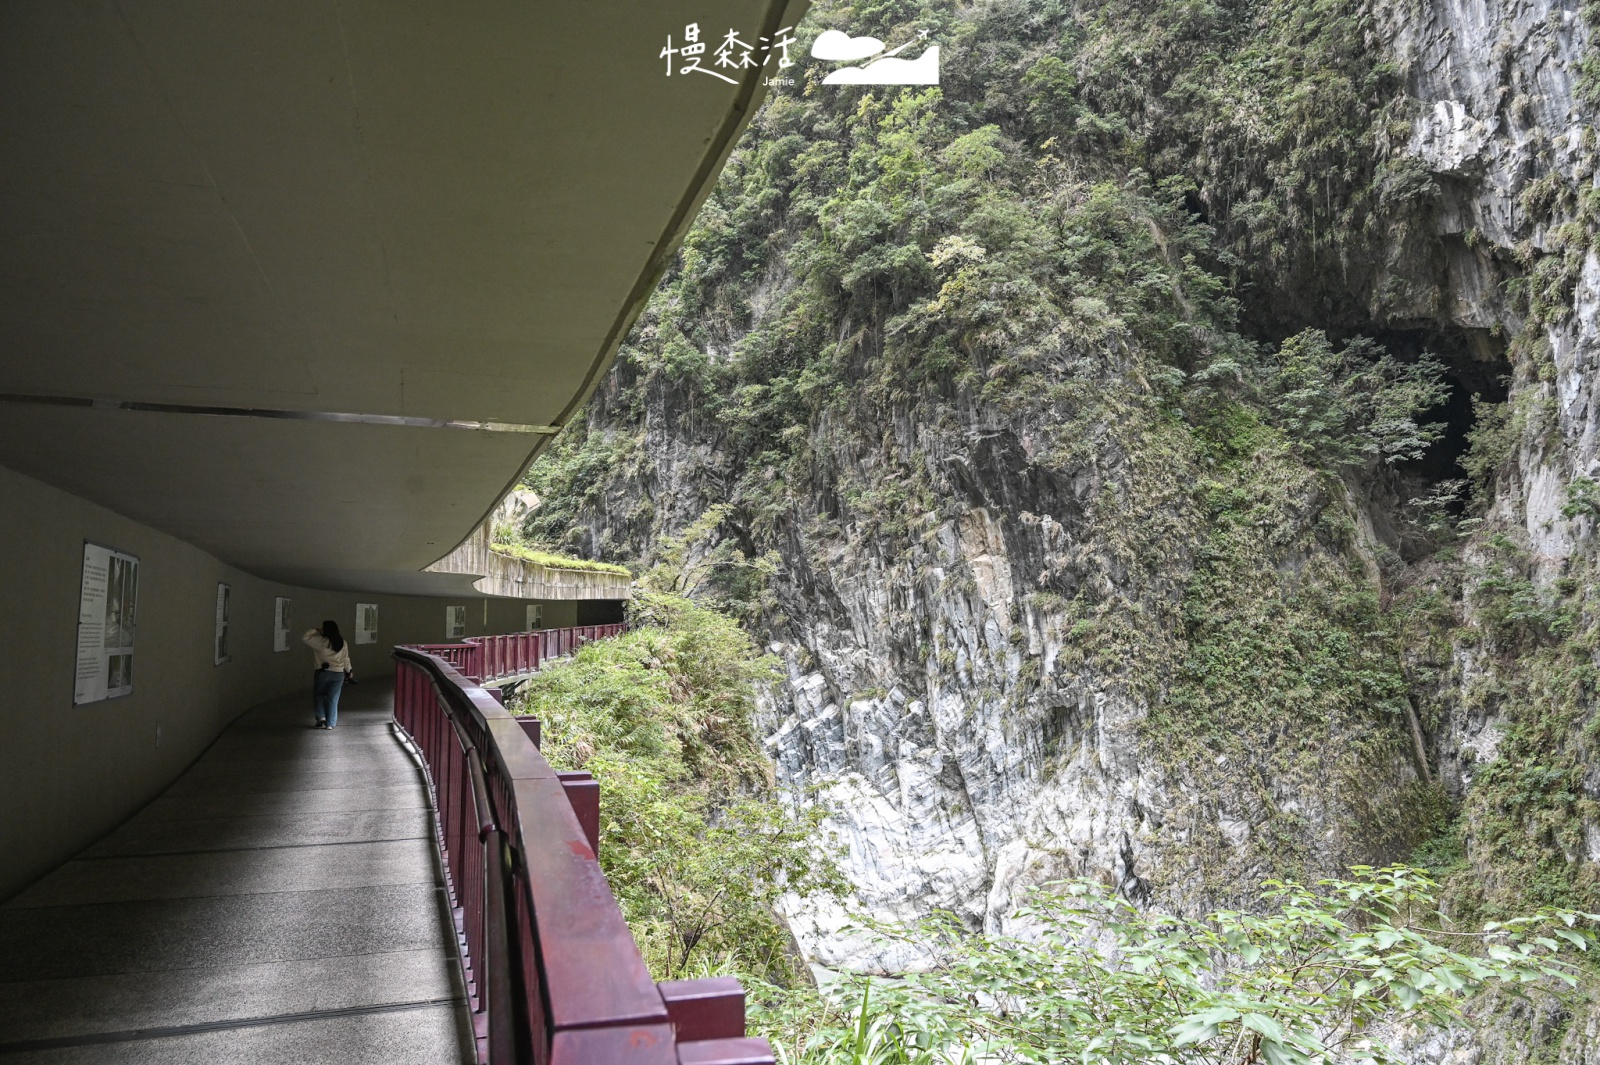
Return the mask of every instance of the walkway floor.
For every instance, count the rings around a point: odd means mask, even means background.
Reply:
[[[362,1065],[435,1065],[470,1061],[469,1025],[452,950],[423,777],[389,729],[390,688],[370,681],[346,690],[336,731],[310,728],[309,696],[258,706],[232,725],[182,778],[130,821],[0,909],[0,1065],[227,1062]]]

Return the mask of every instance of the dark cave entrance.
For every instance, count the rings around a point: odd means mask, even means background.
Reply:
[[[1468,435],[1474,425],[1473,396],[1494,404],[1507,400],[1509,367],[1503,342],[1485,330],[1418,328],[1364,330],[1363,334],[1383,345],[1390,353],[1405,361],[1414,361],[1429,351],[1444,364],[1449,393],[1444,402],[1422,415],[1425,422],[1444,424],[1444,433],[1420,459],[1397,464],[1396,471],[1403,478],[1431,486],[1468,476],[1460,462],[1469,445]]]
[[[1336,344],[1358,334],[1371,338],[1397,358],[1410,363],[1431,352],[1443,365],[1448,392],[1443,402],[1420,415],[1423,423],[1443,423],[1443,432],[1421,457],[1381,469],[1366,489],[1367,508],[1379,538],[1407,563],[1432,554],[1440,545],[1435,534],[1425,531],[1424,507],[1414,506],[1414,501],[1436,497],[1443,485],[1469,480],[1462,461],[1470,445],[1469,436],[1475,425],[1474,396],[1495,404],[1507,400],[1509,368],[1504,342],[1487,331],[1426,326],[1410,328],[1367,328],[1329,333]],[[1450,519],[1463,517],[1471,492],[1462,490],[1440,508]]]

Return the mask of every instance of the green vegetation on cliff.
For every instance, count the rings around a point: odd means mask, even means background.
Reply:
[[[776,91],[756,118],[596,400],[529,476],[546,504],[529,522],[535,541],[634,563],[659,557],[697,520],[709,538],[696,584],[831,685],[826,698],[844,708],[893,692],[910,703],[1000,710],[983,725],[1041,746],[1043,783],[1082,753],[1104,705],[1138,708],[1141,786],[1163,778],[1163,809],[1133,815],[1140,868],[1106,872],[1128,893],[1178,906],[1255,905],[1265,877],[1314,878],[1415,855],[1444,880],[1443,907],[1456,918],[1499,917],[1544,904],[1600,909],[1593,775],[1600,623],[1582,564],[1552,582],[1515,516],[1519,456],[1555,446],[1558,413],[1542,328],[1567,316],[1597,220],[1591,127],[1576,172],[1529,181],[1519,207],[1549,224],[1546,244],[1499,256],[1509,304],[1529,325],[1512,345],[1513,395],[1471,395],[1508,365],[1476,364],[1471,381],[1391,332],[1375,307],[1428,307],[1425,255],[1407,263],[1447,193],[1438,176],[1402,152],[1416,110],[1381,44],[1380,5],[1364,0],[1001,0],[977,4],[879,0],[818,3],[801,45],[825,27],[901,43],[924,31],[945,47],[940,88],[822,87],[813,69],[794,92]],[[1562,520],[1592,522],[1600,492],[1586,476],[1570,484]],[[1018,837],[1065,865],[1079,860],[1078,844],[1023,825]],[[989,741],[945,717],[938,742]],[[1481,337],[1489,357],[1506,338],[1498,325]]]
[[[711,970],[734,970],[786,985],[802,979],[785,930],[773,914],[773,905],[786,890],[805,894],[835,889],[836,873],[820,838],[818,812],[794,817],[775,798],[751,723],[755,684],[771,682],[771,668],[735,623],[714,610],[668,593],[640,588],[630,610],[629,632],[585,645],[568,661],[550,663],[525,686],[513,709],[542,719],[546,758],[558,769],[588,769],[602,787],[600,861],[656,979],[674,979]]]
[[[1362,45],[1371,16],[1360,4],[1261,0],[1238,7],[1196,3],[820,5],[810,32],[832,25],[898,42],[924,30],[948,42],[943,85],[930,89],[835,89],[808,81],[800,94],[774,93],[726,169],[672,270],[620,354],[618,373],[598,404],[529,475],[547,504],[528,526],[533,539],[636,560],[716,503],[724,549],[777,562],[776,596],[759,603],[726,566],[709,585],[756,624],[780,632],[813,608],[797,588],[840,556],[873,559],[885,579],[915,585],[953,562],[936,543],[976,507],[1014,522],[1026,512],[1064,521],[1094,557],[1055,555],[1026,529],[1005,532],[1011,551],[1040,553],[1030,592],[1043,628],[1066,643],[1053,676],[1024,665],[1011,698],[1019,705],[1077,682],[1116,688],[1151,706],[1150,743],[1172,768],[1232,791],[1226,803],[1260,830],[1241,864],[1211,868],[1222,840],[1190,840],[1214,890],[1249,891],[1266,874],[1318,875],[1368,857],[1402,855],[1423,832],[1421,815],[1394,818],[1390,776],[1410,753],[1402,657],[1365,547],[1352,486],[1419,457],[1439,433],[1424,414],[1444,396],[1438,362],[1394,357],[1364,338],[1329,339],[1348,322],[1350,284],[1318,284],[1354,272],[1385,210],[1398,210],[1426,179],[1383,168],[1379,150],[1397,108],[1395,76]],[[1335,817],[1364,848],[1306,864],[1304,824],[1275,800],[1273,780],[1312,782],[1327,771]],[[951,637],[926,619],[905,618],[899,676],[955,666]],[[1293,321],[1292,335],[1266,344],[1242,331],[1239,292],[1278,309],[1252,322],[1258,332]],[[661,490],[654,456],[670,446],[682,492]],[[938,594],[973,596],[958,567]],[[647,411],[672,410],[652,441]]]
[[[1466,931],[1437,910],[1436,883],[1416,869],[1361,867],[1347,880],[1324,880],[1311,887],[1277,880],[1264,885],[1261,914],[1219,911],[1195,920],[1144,911],[1092,880],[1055,884],[1037,891],[1022,915],[1029,927],[1027,936],[972,936],[949,914],[934,915],[913,929],[890,929],[885,936],[911,945],[939,963],[895,979],[848,977],[822,996],[792,995],[758,1014],[786,1061],[816,1065],[925,1065],[986,1062],[1209,1065],[1319,1065],[1333,1061],[1370,1065],[1401,1065],[1411,1057],[1390,1045],[1408,1026],[1456,1024],[1474,995],[1490,989],[1520,1000],[1530,982],[1555,1001],[1579,982],[1572,950],[1586,951],[1597,941],[1586,914],[1552,908]]]

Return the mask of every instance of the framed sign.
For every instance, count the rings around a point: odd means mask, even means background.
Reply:
[[[229,617],[231,605],[231,586],[220,582],[217,587],[215,622],[214,665],[220,665],[230,661],[229,630]]]
[[[140,563],[138,557],[85,541],[77,635],[74,706],[129,695],[133,689],[133,663]]]
[[[274,612],[274,652],[283,652],[289,650],[289,640],[292,623],[291,616],[291,599],[284,597],[276,597]]]
[[[542,628],[542,604],[531,604],[526,607],[526,631],[532,631]]]
[[[446,606],[446,617],[445,632],[446,638],[461,638],[465,636],[466,622],[465,618],[466,610],[465,605],[459,606]]]
[[[378,627],[378,604],[358,603],[356,607],[355,644],[371,644],[376,642]]]

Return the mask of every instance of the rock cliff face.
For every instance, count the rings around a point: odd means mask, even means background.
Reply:
[[[1450,638],[1448,663],[1437,663],[1435,756],[1452,795],[1466,801],[1462,829],[1470,856],[1499,890],[1524,888],[1535,865],[1570,882],[1589,883],[1597,857],[1595,753],[1585,738],[1595,708],[1591,684],[1564,685],[1555,675],[1597,662],[1588,603],[1593,587],[1596,511],[1584,491],[1596,476],[1596,391],[1600,381],[1600,257],[1597,253],[1596,116],[1592,34],[1575,4],[1486,2],[1401,8],[1389,13],[1390,46],[1421,106],[1405,151],[1425,163],[1441,189],[1427,226],[1433,284],[1397,284],[1405,294],[1383,310],[1396,317],[1439,321],[1463,330],[1478,360],[1504,359],[1509,388],[1507,454],[1482,530],[1463,544],[1467,573],[1460,615],[1480,629],[1458,628]],[[1528,582],[1523,596],[1547,610],[1530,642],[1482,637],[1493,622],[1492,586],[1505,575]],[[1540,772],[1563,779],[1558,800],[1519,801],[1494,784]],[[1513,832],[1546,843],[1546,861],[1532,861],[1522,843],[1507,845]],[[1391,258],[1417,278],[1424,256],[1402,247]],[[1507,877],[1506,864],[1520,865],[1524,878]]]
[[[1563,491],[1573,477],[1593,473],[1595,465],[1596,320],[1600,263],[1594,247],[1597,109],[1592,95],[1582,100],[1578,87],[1589,37],[1576,3],[1465,2],[1431,3],[1383,10],[1385,47],[1404,73],[1419,111],[1403,152],[1423,163],[1436,182],[1438,193],[1416,237],[1391,249],[1389,284],[1380,283],[1372,312],[1377,320],[1435,322],[1462,330],[1475,358],[1492,364],[1503,356],[1507,340],[1522,337],[1531,356],[1513,381],[1516,403],[1551,407],[1555,430],[1518,454],[1516,482],[1496,500],[1499,513],[1523,526],[1537,560],[1546,568],[1570,558],[1582,528],[1562,518]],[[1545,265],[1544,280],[1560,275],[1552,303],[1532,314],[1503,295],[1506,281],[1527,274],[1529,263]]]
[[[1462,893],[1469,906],[1486,896],[1534,903],[1593,893],[1594,864],[1600,857],[1595,800],[1600,797],[1600,762],[1592,745],[1596,693],[1586,674],[1597,662],[1592,610],[1596,512],[1584,490],[1596,478],[1596,390],[1600,383],[1600,209],[1596,180],[1595,10],[1570,3],[1490,2],[1401,5],[1385,16],[1387,43],[1420,106],[1404,151],[1425,163],[1440,189],[1422,238],[1392,250],[1390,262],[1413,280],[1393,286],[1383,314],[1455,326],[1480,362],[1504,361],[1508,386],[1506,452],[1482,528],[1463,543],[1464,578],[1454,612],[1460,627],[1418,657],[1434,660],[1413,672],[1417,691],[1434,706],[1431,754],[1459,811],[1457,827],[1467,867],[1485,886]],[[1496,1021],[1468,1032],[1418,1034],[1410,1045],[1416,1062],[1590,1062],[1600,1056],[1600,1016],[1593,1007],[1484,1005]],[[1486,635],[1497,626],[1495,584],[1506,577],[1523,582],[1523,598],[1545,610],[1530,636]]]
[[[1463,909],[1592,897],[1600,853],[1600,762],[1586,740],[1594,702],[1593,573],[1600,339],[1595,66],[1583,15],[1562,0],[1408,0],[1315,10],[1351,24],[1369,67],[1295,70],[1293,84],[1358,84],[1370,186],[1327,192],[1327,225],[1348,227],[1340,264],[1308,245],[1320,301],[1274,287],[1259,220],[1286,176],[1215,178],[1220,148],[1170,124],[1181,84],[1151,73],[1143,102],[1116,102],[1105,55],[1150,70],[1116,27],[1162,16],[1159,5],[988,5],[916,16],[948,39],[947,134],[906,106],[898,119],[859,94],[836,104],[777,99],[756,125],[675,272],[540,488],[577,500],[542,530],[598,557],[639,560],[714,504],[731,507],[705,557],[776,557],[767,591],[725,585],[781,661],[785,680],[764,703],[762,728],[780,779],[830,801],[860,903],[887,918],[947,907],[988,928],[1003,927],[1024,887],[1061,876],[1095,875],[1148,904],[1189,909],[1243,899],[1266,876],[1335,874],[1351,863],[1406,859],[1427,842]],[[1294,390],[1237,392],[1245,347],[1290,352],[1300,328],[1372,337],[1411,360],[1424,347],[1441,356],[1449,396],[1429,409],[1446,428],[1423,458],[1333,462],[1282,409]],[[948,183],[918,201],[932,218],[953,198],[960,221],[892,234],[905,191],[892,134],[915,130]],[[824,964],[894,966],[842,930],[842,912],[801,904],[790,914],[802,945]],[[974,176],[1050,224],[999,239]],[[1020,252],[1000,250],[1044,242],[1040,303],[1019,303]],[[1326,34],[1260,3],[1228,15],[1291,34]],[[1172,312],[1180,338],[1121,299],[1139,285]],[[1582,1057],[1589,1026],[1544,1020],[1544,1039]],[[1097,160],[1126,133],[1142,161],[1108,178]],[[1180,247],[1200,217],[1234,257]],[[1232,284],[1254,291],[1239,317],[1205,303]],[[1157,211],[1170,177],[1191,180],[1176,214]],[[821,5],[821,25],[857,26],[864,12]],[[881,129],[871,167],[856,164],[868,122]],[[1449,1040],[1432,1039],[1420,1058],[1457,1061]],[[1533,1045],[1508,1039],[1491,1057],[1514,1061]],[[1453,480],[1471,483],[1472,501],[1447,502]],[[807,185],[815,171],[857,193]],[[1117,253],[1078,251],[1103,238]]]

